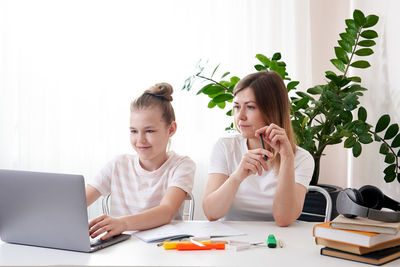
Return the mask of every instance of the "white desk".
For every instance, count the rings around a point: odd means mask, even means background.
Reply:
[[[18,245],[8,244],[0,241],[0,266],[52,266],[56,265],[79,266],[271,266],[285,267],[290,266],[322,266],[327,267],[365,266],[369,266],[364,264],[320,255],[320,246],[316,246],[312,234],[312,223],[296,222],[291,226],[286,228],[280,228],[273,222],[225,222],[226,224],[248,234],[247,236],[233,237],[228,239],[256,242],[264,241],[269,233],[274,233],[276,237],[283,240],[285,244],[284,248],[271,249],[264,247],[254,247],[250,249],[236,252],[232,250],[192,251],[186,251],[166,250],[153,244],[144,243],[133,236],[130,240],[123,242],[93,253],[83,253]],[[386,264],[383,266],[400,266],[400,259]]]

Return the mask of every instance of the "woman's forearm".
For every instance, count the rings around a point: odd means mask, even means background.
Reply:
[[[302,195],[298,191],[299,189],[295,182],[294,173],[294,160],[293,156],[288,158],[283,158],[281,162],[280,170],[278,176],[278,182],[274,198],[273,209],[273,215],[276,222],[279,226],[287,226],[294,222],[297,219],[301,212],[302,206],[303,206],[299,199],[299,195]]]

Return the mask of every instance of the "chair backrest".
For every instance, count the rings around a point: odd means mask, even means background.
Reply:
[[[326,222],[330,221],[331,217],[332,209],[332,200],[330,195],[327,190],[319,186],[309,186],[308,188],[308,192],[316,192],[320,193],[324,197],[326,201],[325,210],[325,214],[322,214],[307,212],[304,211],[300,214],[308,216],[324,218],[324,222]],[[299,220],[308,220],[306,219],[302,219],[300,216]],[[305,206],[303,209],[303,211],[305,207],[306,208]]]
[[[195,203],[194,198],[191,194],[191,199],[189,200],[185,200],[184,204],[183,219],[186,220],[193,220],[194,216],[194,211]],[[102,199],[102,209],[104,214],[109,215],[110,213],[109,201],[111,194],[108,195]]]

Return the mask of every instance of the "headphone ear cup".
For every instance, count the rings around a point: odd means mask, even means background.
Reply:
[[[350,189],[353,191],[356,198],[355,202],[360,205],[363,206],[364,206],[364,202],[365,204],[363,196],[360,192],[359,190],[355,189]]]
[[[363,197],[359,191],[356,189],[348,188],[343,191],[354,203],[355,203],[359,205],[364,206],[364,202]],[[346,217],[349,218],[353,218],[357,217],[356,215],[342,214]]]
[[[365,185],[359,189],[359,193],[360,193],[362,197],[364,202],[364,206],[368,207],[369,208],[380,210],[383,206],[384,202],[384,195],[381,190],[380,191],[377,187],[370,185]]]

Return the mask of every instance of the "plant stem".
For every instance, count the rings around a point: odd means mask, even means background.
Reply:
[[[231,93],[231,91],[229,90],[230,89],[220,83],[210,78],[200,75],[196,75],[196,76],[210,81],[221,86],[222,87],[227,91]]]
[[[355,53],[359,39],[359,38],[361,34],[362,27],[360,25],[360,29],[357,35],[357,39],[356,39],[354,47],[350,57],[349,62],[346,67],[343,77],[346,77],[347,72],[350,66],[350,64]]]
[[[388,148],[389,148],[393,155],[395,155],[396,166],[399,166],[398,156],[396,156],[396,152],[393,149],[389,144],[388,142],[387,142],[382,138],[374,132],[370,130],[369,129],[369,133],[370,133],[376,136],[381,140],[378,140],[386,144]],[[396,177],[398,174],[398,167],[396,167],[395,169]]]

